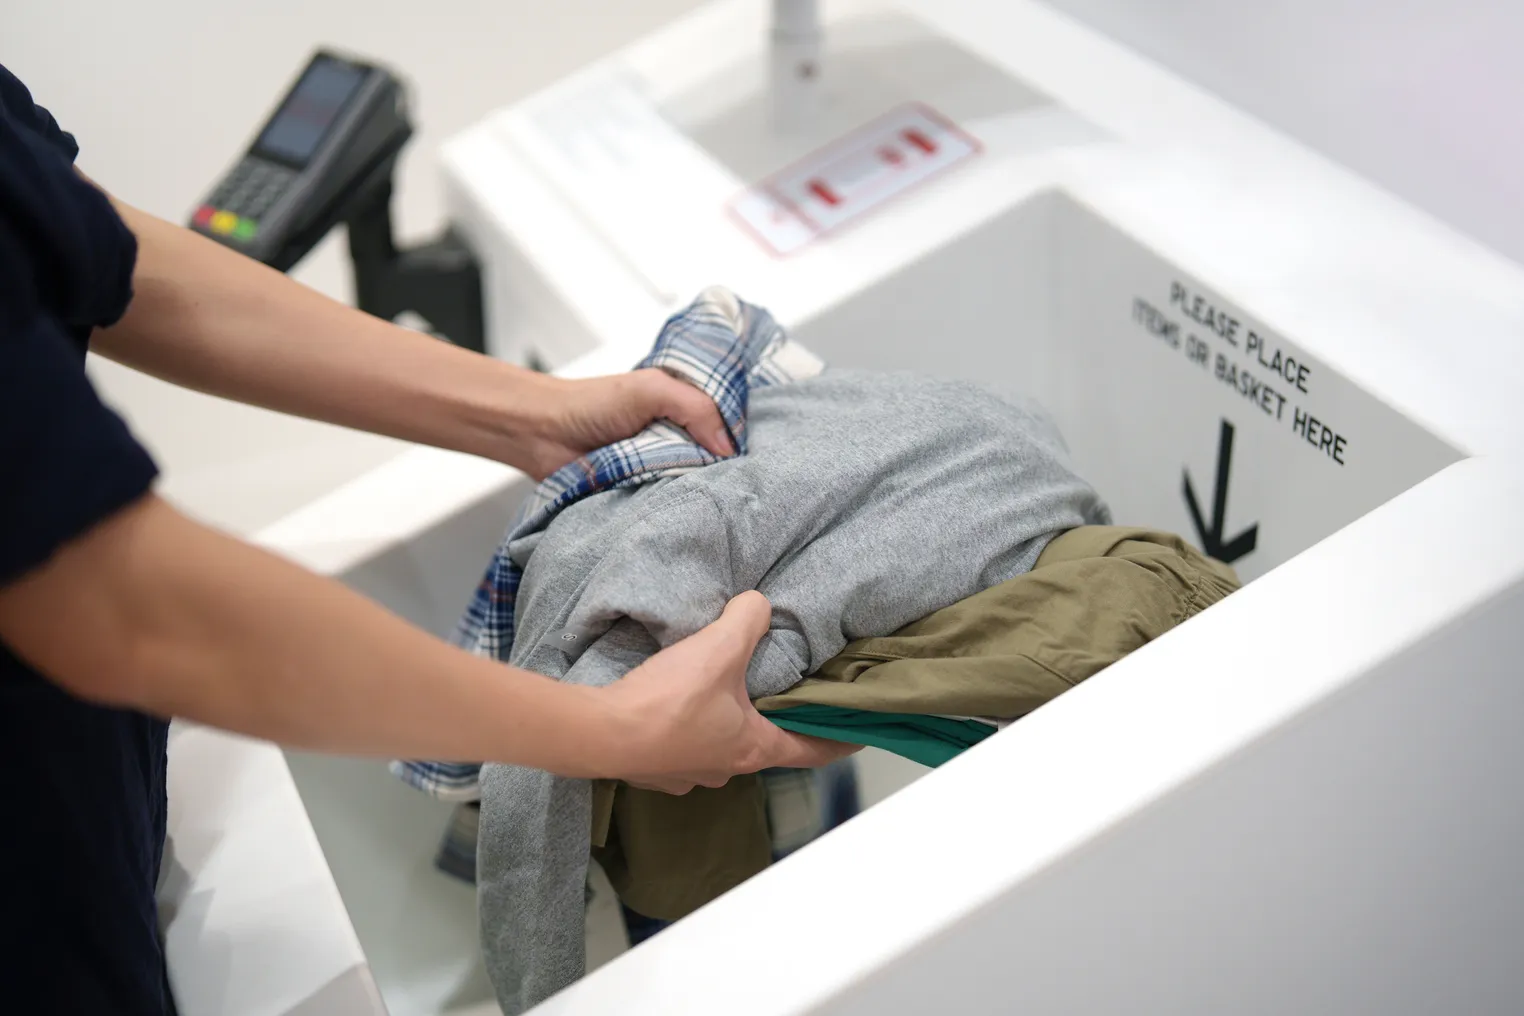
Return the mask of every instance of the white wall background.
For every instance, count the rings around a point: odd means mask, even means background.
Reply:
[[[1514,0],[1044,0],[1048,4],[1100,30],[1516,260],[1524,263],[1524,134],[1519,106],[1524,97],[1524,4]]]
[[[388,63],[411,79],[417,132],[404,159],[396,217],[404,236],[426,237],[444,223],[436,154],[441,141],[493,110],[698,5],[699,0],[454,0],[436,5],[409,0],[267,0],[246,4],[170,0],[106,3],[95,0],[12,0],[0,4],[0,62],[14,71],[81,141],[81,168],[126,201],[178,222],[240,152],[315,45],[328,44]],[[392,454],[399,444],[188,393],[101,360],[91,369],[106,398],[127,415],[166,470],[162,491],[188,509],[236,531],[252,531]],[[350,299],[349,269],[343,235],[334,235],[297,270],[296,277],[335,297]]]

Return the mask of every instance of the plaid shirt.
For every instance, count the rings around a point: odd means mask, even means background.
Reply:
[[[690,472],[719,460],[672,423],[659,420],[634,437],[605,446],[561,468],[538,486],[495,554],[453,637],[455,644],[489,658],[507,662],[513,646],[516,596],[523,573],[506,552],[509,543],[547,527],[563,508],[589,495]],[[744,303],[728,291],[717,287],[705,290],[689,307],[667,320],[651,352],[636,368],[657,367],[695,385],[713,399],[739,454],[747,451],[747,413],[750,390],[813,376],[822,370],[820,360],[793,342],[766,311]],[[394,760],[391,771],[412,786],[444,800],[470,801],[479,799],[479,763]]]

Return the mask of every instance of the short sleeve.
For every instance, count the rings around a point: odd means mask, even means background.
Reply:
[[[123,420],[102,403],[84,373],[79,353],[57,324],[44,315],[23,318],[0,316],[0,583],[9,582],[46,561],[59,547],[148,492],[157,472],[151,457],[132,436]]]
[[[0,107],[48,144],[72,163],[78,155],[78,145],[73,135],[62,129],[49,111],[36,103],[27,87],[4,67],[0,65]]]
[[[59,321],[80,342],[91,328],[115,323],[124,314],[131,299],[137,240],[101,191],[80,177],[71,164],[78,147],[20,81],[0,66],[0,317],[9,320],[33,307]]]

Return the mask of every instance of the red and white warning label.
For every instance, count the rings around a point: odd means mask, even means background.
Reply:
[[[764,244],[781,256],[793,253],[816,238],[853,221],[938,174],[979,154],[979,142],[948,120],[921,104],[901,106],[749,189],[730,203],[730,212]]]

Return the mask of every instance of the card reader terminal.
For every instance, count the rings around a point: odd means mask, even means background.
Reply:
[[[257,134],[247,152],[221,182],[216,185],[192,215],[190,228],[281,270],[287,270],[341,220],[366,188],[389,174],[395,156],[411,135],[402,86],[387,70],[321,50],[315,54]]]

